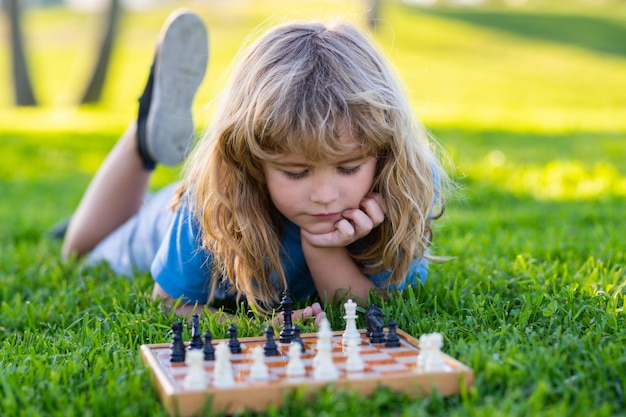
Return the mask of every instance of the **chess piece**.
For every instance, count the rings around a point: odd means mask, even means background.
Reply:
[[[289,359],[286,370],[286,373],[289,378],[295,378],[304,377],[306,374],[306,369],[304,363],[301,358],[302,350],[298,343],[294,340],[290,345],[289,350]]]
[[[180,363],[185,362],[185,347],[184,343],[182,339],[182,322],[174,322],[171,326],[171,330],[173,337],[170,346],[170,362],[175,363]]]
[[[397,326],[394,320],[389,318],[388,323],[388,331],[386,339],[385,346],[391,348],[396,347],[400,347],[401,345],[400,339],[396,332]]]
[[[349,338],[347,343],[346,352],[347,356],[346,365],[346,372],[362,372],[365,368],[365,364],[360,354],[360,339]]]
[[[349,339],[354,339],[358,341],[359,345],[361,341],[361,336],[357,328],[356,322],[357,316],[356,310],[357,304],[350,299],[344,304],[345,313],[344,318],[346,321],[346,328],[342,336],[342,342],[343,346],[349,346]]]
[[[279,353],[278,348],[274,340],[274,329],[272,326],[268,326],[265,332],[266,338],[266,342],[264,346],[264,352],[265,356],[277,356]]]
[[[429,334],[424,334],[419,338],[420,352],[417,358],[417,369],[424,372],[441,372],[449,370],[450,368],[444,361],[441,349],[443,346],[443,336],[439,333],[433,333]]]
[[[269,373],[268,368],[264,361],[265,357],[264,353],[264,349],[260,346],[256,346],[252,351],[253,362],[250,369],[250,379],[254,381],[267,381],[269,378]]]
[[[213,385],[218,388],[227,388],[235,385],[232,366],[231,361],[230,363],[231,352],[230,348],[226,342],[219,342],[215,349],[215,357],[216,357],[214,369],[213,381]]]
[[[188,349],[190,350],[197,349],[203,349],[203,343],[200,332],[199,319],[198,315],[194,314],[192,317],[192,329],[191,338]]]
[[[187,390],[204,390],[207,385],[207,375],[204,368],[203,355],[202,351],[198,349],[193,349],[188,352],[186,356],[186,362],[188,366],[188,371],[183,383],[184,388]]]
[[[212,345],[212,335],[208,329],[205,333],[204,338],[204,345],[203,350],[204,356],[204,360],[210,361],[215,359],[215,351]]]
[[[237,330],[236,326],[232,325],[231,324],[228,331],[230,338],[228,345],[232,354],[237,354],[242,352],[241,345],[237,338]]]
[[[295,325],[293,328],[293,335],[292,344],[295,343],[299,344],[301,347],[301,353],[305,353],[306,351],[305,343],[304,342],[301,338],[300,333],[301,335],[301,331],[299,326]]]
[[[282,344],[288,344],[292,342],[293,336],[293,330],[292,321],[293,309],[294,303],[287,289],[283,293],[283,297],[281,301],[281,306],[283,317],[283,328],[278,336],[280,336],[279,341]]]
[[[384,325],[382,319],[385,315],[380,308],[376,305],[370,305],[366,311],[365,317],[367,330],[366,334],[370,339],[370,343],[374,344],[385,343],[385,338],[383,329]]]
[[[336,380],[339,374],[336,366],[333,361],[332,352],[332,331],[328,319],[324,318],[320,324],[320,328],[317,335],[318,339],[316,346],[317,352],[313,360],[313,376],[315,380]]]

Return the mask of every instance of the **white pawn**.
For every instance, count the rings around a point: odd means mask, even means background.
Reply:
[[[444,362],[441,349],[443,346],[443,336],[439,333],[432,333],[430,334],[424,334],[419,338],[420,346],[420,353],[417,358],[417,369],[426,372],[440,372],[449,370],[449,367]]]
[[[359,344],[361,340],[361,336],[357,328],[356,324],[357,314],[356,312],[357,304],[350,299],[344,304],[345,315],[344,318],[346,321],[346,328],[342,336],[342,342],[343,346],[349,346],[349,339],[357,339]]]
[[[286,371],[288,378],[294,378],[303,377],[306,375],[306,371],[304,363],[301,358],[301,345],[296,342],[291,342],[289,349],[289,361],[287,365]]]
[[[265,364],[265,360],[264,349],[260,346],[256,346],[252,351],[253,362],[250,369],[250,379],[254,381],[267,381],[269,378],[269,373],[267,365]]]
[[[313,367],[316,368],[317,367],[317,363],[320,359],[324,359],[327,351],[330,352],[332,351],[332,331],[328,319],[323,318],[319,325],[319,329],[317,335],[316,350],[316,354],[313,360]]]
[[[332,352],[332,331],[329,322],[325,317],[320,324],[320,329],[317,335],[318,339],[316,346],[317,352],[313,362],[313,375],[315,380],[336,380],[339,374],[336,366],[333,361]]]
[[[358,340],[354,339],[348,339],[348,344],[346,348],[347,353],[346,368],[347,372],[362,372],[365,368],[365,364],[360,354],[360,337]]]
[[[186,390],[205,390],[207,383],[207,376],[204,367],[204,355],[201,349],[194,349],[187,352],[186,358],[186,362],[189,368],[188,373],[183,382],[183,385]]]
[[[233,373],[232,365],[230,361],[231,353],[227,343],[225,342],[219,342],[215,349],[215,364],[213,382],[213,386],[220,388],[226,388],[234,386],[235,384]]]

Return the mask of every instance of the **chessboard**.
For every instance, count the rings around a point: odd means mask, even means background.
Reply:
[[[232,414],[244,409],[259,412],[267,410],[270,405],[280,406],[289,390],[302,390],[312,395],[320,388],[332,383],[337,388],[369,395],[382,385],[414,397],[426,396],[435,390],[442,395],[452,395],[473,384],[474,374],[469,367],[440,351],[435,352],[439,364],[434,368],[424,365],[425,350],[423,345],[425,338],[418,340],[400,329],[392,329],[396,342],[393,347],[387,347],[385,343],[373,343],[365,330],[358,330],[357,342],[350,342],[348,346],[358,346],[358,355],[362,360],[362,368],[355,370],[350,368],[344,331],[328,331],[330,356],[336,368],[336,376],[330,379],[314,378],[314,365],[319,347],[319,333],[306,333],[299,336],[304,352],[297,355],[301,360],[303,375],[294,377],[287,374],[292,344],[276,343],[276,353],[263,359],[267,372],[264,380],[259,381],[251,376],[251,369],[258,359],[260,347],[267,346],[267,337],[245,337],[237,340],[241,352],[229,354],[232,379],[230,386],[220,387],[212,382],[216,376],[215,360],[206,360],[200,356],[201,367],[206,377],[206,383],[190,387],[185,382],[190,373],[189,350],[186,361],[172,362],[172,344],[153,344],[140,346],[142,358],[150,371],[162,403],[171,415],[190,416],[210,410],[214,413]],[[229,339],[211,341],[217,345],[227,345]],[[189,349],[189,342],[184,342],[185,349]]]

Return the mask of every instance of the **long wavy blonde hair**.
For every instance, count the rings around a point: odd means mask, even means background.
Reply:
[[[182,192],[190,190],[195,211],[202,229],[202,244],[213,256],[212,294],[217,284],[223,280],[229,282],[237,293],[262,311],[266,311],[278,302],[281,289],[286,287],[286,278],[280,261],[282,221],[269,196],[260,162],[293,152],[313,161],[346,153],[346,147],[337,139],[346,126],[364,153],[378,157],[378,167],[372,191],[382,194],[387,211],[386,220],[365,238],[366,246],[350,254],[364,272],[392,271],[388,284],[402,282],[413,259],[425,257],[431,241],[431,221],[441,195],[441,187],[446,177],[433,153],[425,130],[414,115],[401,83],[391,66],[367,34],[348,23],[293,22],[276,26],[261,36],[241,53],[218,106],[212,125],[194,149],[187,163]]]

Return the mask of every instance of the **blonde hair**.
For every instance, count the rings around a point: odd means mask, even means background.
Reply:
[[[225,89],[212,126],[190,156],[185,173],[184,188],[192,192],[195,211],[203,232],[202,243],[213,256],[212,294],[220,280],[227,280],[239,295],[245,295],[249,303],[264,311],[279,301],[279,288],[286,288],[286,279],[280,260],[282,221],[269,196],[261,162],[293,152],[313,161],[346,153],[346,144],[338,140],[342,129],[350,129],[351,136],[364,153],[378,157],[378,167],[372,190],[381,194],[387,209],[386,221],[365,237],[365,249],[350,252],[354,260],[366,272],[392,271],[388,284],[402,282],[413,259],[424,257],[431,240],[431,219],[445,176],[431,150],[426,132],[414,115],[401,83],[389,63],[365,33],[348,23],[295,22],[277,26],[265,33],[244,50]],[[276,278],[273,283],[270,277],[273,272]]]

